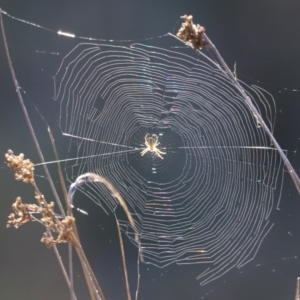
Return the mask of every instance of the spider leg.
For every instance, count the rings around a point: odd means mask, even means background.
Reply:
[[[143,156],[147,153],[149,149],[147,148],[144,149],[144,150],[140,152],[141,156]]]
[[[166,152],[162,152],[161,150],[157,149],[157,152],[164,155],[166,154]]]
[[[159,151],[156,151],[155,153],[159,158],[164,159],[162,156],[163,155],[160,155]]]
[[[166,153],[167,152],[163,152],[156,148],[154,152],[155,152],[155,153],[159,158],[164,159],[162,155],[165,155]]]

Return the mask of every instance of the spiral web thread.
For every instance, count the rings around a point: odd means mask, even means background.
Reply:
[[[161,267],[171,264],[206,264],[208,268],[198,276],[202,285],[214,280],[235,267],[241,267],[254,258],[263,240],[272,227],[269,218],[271,210],[278,204],[275,195],[279,196],[282,187],[283,169],[280,157],[248,108],[223,71],[213,61],[203,54],[195,54],[190,50],[179,48],[172,37],[163,37],[163,47],[150,41],[146,44],[132,43],[125,44],[109,43],[105,44],[81,43],[65,56],[55,76],[55,100],[60,102],[60,126],[63,134],[71,138],[71,143],[76,145],[77,159],[66,164],[66,172],[71,182],[84,172],[94,172],[108,179],[125,199],[131,211],[140,239],[140,247],[145,262]],[[272,130],[274,126],[275,105],[272,96],[258,87],[242,84]],[[116,210],[118,203],[100,183],[92,182],[86,186],[79,186],[87,196],[107,212]],[[157,147],[166,154],[162,160],[149,150],[143,157],[140,153],[146,146],[144,138],[147,133],[157,135],[161,144]],[[134,231],[126,220],[121,218],[120,225],[134,244]]]

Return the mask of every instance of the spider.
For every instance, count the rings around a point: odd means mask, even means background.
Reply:
[[[148,151],[153,152],[160,158],[163,159],[163,156],[161,156],[166,154],[166,152],[164,152],[160,151],[157,147],[160,143],[158,141],[158,136],[155,134],[151,135],[147,134],[145,136],[145,142],[146,148],[142,151],[141,152],[141,156],[144,156]]]

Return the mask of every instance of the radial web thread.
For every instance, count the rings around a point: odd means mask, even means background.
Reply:
[[[55,76],[55,100],[60,102],[60,126],[62,133],[71,139],[71,143],[76,145],[77,157],[86,157],[75,162],[68,162],[65,166],[69,181],[74,181],[76,177],[86,172],[94,172],[108,179],[125,199],[130,209],[140,236],[140,246],[145,262],[161,267],[171,264],[207,264],[207,269],[198,276],[203,285],[221,276],[234,267],[240,267],[254,258],[264,238],[273,226],[269,220],[270,212],[277,204],[282,184],[283,170],[280,158],[255,118],[226,75],[213,61],[203,54],[195,54],[191,50],[170,46],[169,37],[165,37],[169,46],[158,46],[150,43],[107,44],[81,43],[65,56]],[[273,98],[260,88],[243,84],[245,89],[265,119],[269,127],[273,130],[275,107]],[[103,186],[94,182],[80,188],[88,197],[108,212],[116,209],[118,203]],[[159,138],[159,149],[166,153],[163,160],[149,151],[142,157],[140,153],[145,147],[145,134],[156,134]],[[134,231],[126,220],[121,218],[120,225],[131,241],[135,244]]]

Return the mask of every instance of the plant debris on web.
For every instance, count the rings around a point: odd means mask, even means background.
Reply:
[[[177,34],[177,37],[184,41],[184,42],[188,42],[192,44],[193,48],[196,50],[200,50],[208,46],[208,44],[205,39],[204,36],[205,28],[201,26],[198,24],[194,24],[193,21],[193,17],[191,16],[185,15],[180,18],[185,21],[182,25]]]

